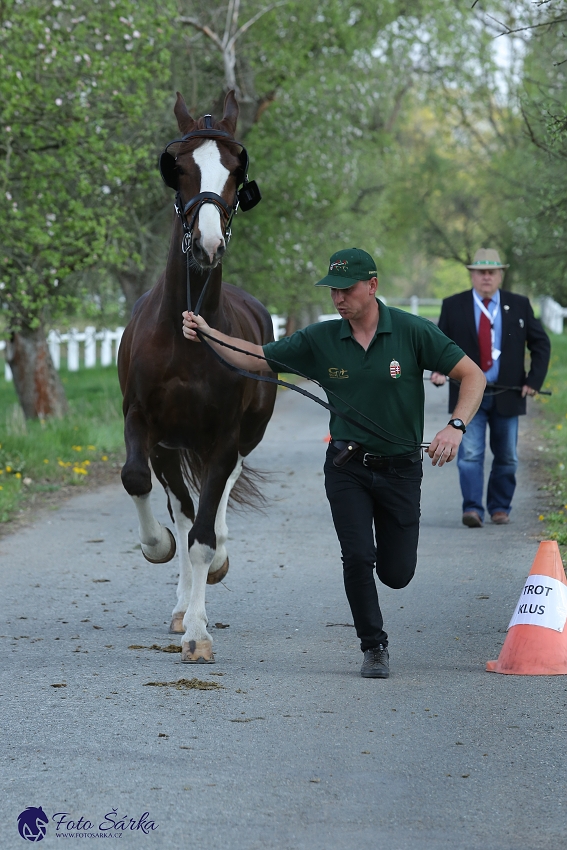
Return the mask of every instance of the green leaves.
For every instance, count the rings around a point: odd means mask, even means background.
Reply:
[[[27,0],[4,3],[0,34],[0,106],[2,117],[0,132],[0,227],[4,236],[0,262],[0,278],[9,327],[34,326],[48,304],[53,315],[80,297],[80,291],[68,285],[72,273],[123,257],[129,250],[123,239],[125,218],[124,187],[135,182],[139,171],[146,175],[148,162],[155,158],[154,123],[146,116],[160,109],[165,92],[154,85],[157,76],[167,85],[170,26],[164,12],[157,13],[153,4],[119,0],[110,3]]]

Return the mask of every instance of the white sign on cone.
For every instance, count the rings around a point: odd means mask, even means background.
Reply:
[[[508,627],[520,624],[527,624],[536,625],[562,632],[567,619],[567,586],[560,581],[548,576],[535,574],[528,576],[520,598]]]

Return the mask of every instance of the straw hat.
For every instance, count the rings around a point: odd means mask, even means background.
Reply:
[[[502,264],[498,251],[491,249],[486,249],[482,248],[476,251],[472,264],[465,266],[471,270],[496,269],[505,269],[509,267],[509,264]]]

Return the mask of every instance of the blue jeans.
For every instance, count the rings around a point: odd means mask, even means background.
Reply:
[[[478,411],[469,424],[458,451],[457,464],[459,469],[460,483],[463,499],[463,512],[476,511],[483,520],[484,516],[483,498],[484,464],[486,429],[488,424],[490,439],[490,447],[494,457],[488,483],[487,494],[487,510],[491,516],[496,512],[510,513],[512,500],[516,485],[518,420],[517,416],[506,417],[497,413],[494,398],[489,395],[485,395]]]

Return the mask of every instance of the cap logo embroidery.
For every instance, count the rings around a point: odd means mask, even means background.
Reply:
[[[338,379],[344,379],[349,378],[348,371],[349,370],[336,367],[330,367],[328,370],[329,378]]]
[[[346,271],[348,268],[348,260],[343,260],[341,261],[336,261],[331,263],[329,267],[329,272],[332,272],[333,270]]]
[[[397,379],[401,377],[401,368],[400,363],[396,360],[392,360],[390,364],[390,374],[393,379]]]

